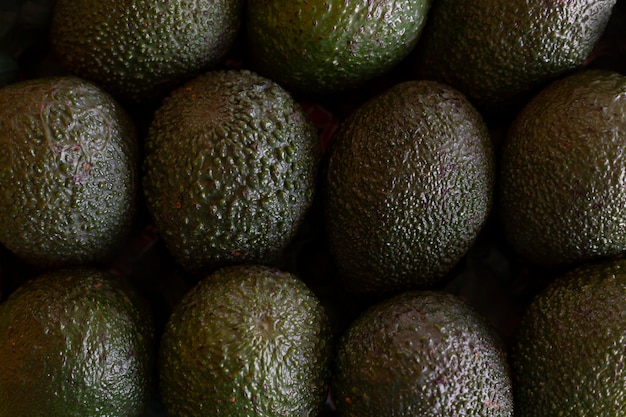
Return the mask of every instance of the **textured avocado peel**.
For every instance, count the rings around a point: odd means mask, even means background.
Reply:
[[[623,363],[626,359],[624,352],[626,320],[626,264],[623,258],[586,263],[562,273],[534,297],[521,319],[511,351],[511,361],[516,402],[516,416],[529,417],[564,415],[577,417],[590,415],[609,416],[622,416],[626,411],[625,403],[626,379]]]
[[[513,390],[505,346],[488,322],[456,296],[442,292],[428,291],[407,291],[373,305],[357,318],[339,340],[332,391],[338,414],[343,417],[414,416],[490,416],[509,417],[513,415]]]
[[[240,27],[243,0],[177,0],[161,1],[141,0],[132,2],[112,0],[58,0],[55,5],[52,21],[51,40],[55,52],[63,66],[72,73],[97,82],[124,103],[141,104],[159,100],[180,84],[199,73],[220,64],[235,42]]]
[[[327,396],[332,350],[332,337],[326,312],[315,296],[302,281],[293,275],[276,269],[257,265],[238,265],[220,269],[199,282],[173,312],[162,338],[160,357],[160,377],[161,395],[168,413],[173,417],[189,417],[215,415],[227,417],[256,416],[298,416],[317,417],[322,410]]]
[[[272,81],[248,71],[231,70],[206,73],[174,92],[157,112],[147,139],[144,178],[146,201],[166,244],[181,265],[198,277],[220,266],[236,263],[272,263],[292,238],[311,204],[315,187],[321,148],[316,130],[302,109],[282,87]]]
[[[0,90],[0,116],[0,187],[2,194],[0,205],[0,242],[19,257],[33,265],[48,267],[87,263],[100,261],[113,253],[126,236],[135,216],[138,174],[137,145],[134,124],[123,108],[107,93],[93,83],[71,76],[36,79],[9,85]]]
[[[431,287],[440,281],[464,255],[476,238],[486,220],[491,208],[495,175],[493,147],[489,133],[480,115],[461,93],[443,84],[429,81],[411,81],[398,84],[361,106],[340,125],[330,146],[324,181],[323,200],[329,247],[340,274],[350,292],[377,296],[402,290]]]
[[[253,0],[248,2],[245,17],[245,37],[252,64],[256,71],[275,80],[296,94],[313,95],[327,95],[355,88],[392,69],[408,56],[418,41],[426,21],[431,0],[401,0],[378,2],[361,0],[329,1],[317,0],[284,2],[279,0]]]
[[[626,221],[624,207],[626,200],[624,181],[626,166],[622,157],[626,127],[624,116],[626,112],[626,77],[618,73],[601,70],[584,70],[554,82],[531,100],[514,120],[503,145],[499,190],[499,212],[504,234],[515,251],[526,260],[544,268],[560,268],[595,259],[618,255],[626,249]]]
[[[120,416],[137,417],[141,416],[154,391],[156,355],[155,335],[150,311],[146,302],[117,277],[96,269],[77,267],[56,270],[39,275],[17,289],[0,307],[0,417],[23,417],[44,416],[57,417]]]
[[[483,111],[492,113],[513,108],[551,81],[581,67],[600,39],[607,25],[616,0],[533,1],[519,0],[483,0],[468,2],[461,2],[454,0],[438,0],[429,13],[429,20],[417,48],[415,67],[417,76],[444,82],[460,90]]]

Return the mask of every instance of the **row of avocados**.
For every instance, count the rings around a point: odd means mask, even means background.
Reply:
[[[298,1],[287,7],[276,1],[250,1],[81,2],[58,1],[52,21],[52,45],[70,74],[15,82],[0,89],[0,130],[0,242],[13,256],[39,271],[0,304],[0,416],[142,416],[150,400],[158,396],[169,417],[210,416],[492,416],[623,415],[624,379],[622,373],[626,276],[624,260],[624,163],[623,159],[625,76],[614,72],[581,67],[601,35],[616,1],[528,2],[483,0],[471,6],[445,0],[388,2]],[[532,299],[509,345],[468,302],[445,291],[443,285],[494,216],[515,254],[556,278]],[[151,309],[128,281],[108,272],[105,265],[122,248],[144,203],[169,253],[195,283],[173,309],[162,332],[157,332]],[[352,297],[367,300],[356,318],[338,333],[318,296],[303,279],[275,265],[319,199],[326,239],[342,286]],[[328,149],[321,149],[318,133],[296,98],[328,96],[344,88],[354,89],[390,70],[416,50],[420,79],[401,80],[359,104],[340,124]],[[482,113],[518,100],[524,102],[499,148]],[[243,33],[252,70],[221,68],[221,61]],[[144,136],[126,109],[149,102],[158,103]],[[491,28],[488,42],[477,42],[478,28]],[[444,44],[450,54],[432,54]],[[501,54],[524,50],[523,56]],[[527,25],[510,23],[521,17]]]
[[[509,353],[494,329],[459,297],[440,291],[406,291],[379,302],[364,311],[335,343],[325,310],[305,283],[293,275],[267,266],[240,265],[221,268],[198,283],[176,307],[157,346],[150,312],[144,300],[120,278],[96,268],[74,267],[46,272],[17,289],[0,308],[0,416],[140,416],[158,386],[168,416],[319,416],[330,402],[339,416],[420,416],[425,415],[514,416],[588,415],[590,409],[597,415],[623,415],[623,330],[626,323],[622,308],[626,291],[626,263],[622,259],[585,264],[560,276],[536,296],[523,317]]]

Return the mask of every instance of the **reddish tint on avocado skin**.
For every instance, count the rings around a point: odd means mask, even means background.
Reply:
[[[106,261],[124,242],[134,221],[138,200],[138,144],[134,122],[124,108],[97,84],[72,76],[56,76],[27,80],[6,86],[0,90],[0,108],[12,110],[0,113],[0,242],[22,261],[40,268],[49,268]]]

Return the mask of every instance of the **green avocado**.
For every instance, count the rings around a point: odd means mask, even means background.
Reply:
[[[600,39],[607,25],[616,0],[531,1],[525,0],[477,0],[471,1],[437,0],[431,9],[428,22],[417,48],[416,72],[418,76],[447,83],[463,92],[481,111],[496,112],[519,106],[531,94],[546,83],[574,69],[581,67]]]
[[[11,84],[0,89],[0,243],[26,262],[39,267],[63,266],[101,261],[113,253],[127,235],[136,211],[138,184],[138,157],[135,127],[125,110],[107,93],[93,83],[71,76],[34,79]]]
[[[162,336],[159,362],[161,397],[168,415],[174,417],[218,416],[222,417],[285,416],[317,417],[324,408],[330,381],[330,366],[332,354],[332,335],[328,318],[324,309],[312,291],[297,276],[273,268],[256,265],[237,265],[223,268],[206,277],[197,284],[174,309]]]
[[[289,93],[273,81],[246,70],[210,71],[198,77],[173,92],[157,111],[149,128],[144,165],[144,192],[148,207],[168,249],[187,271],[200,276],[218,267],[235,263],[272,263],[291,240],[312,203],[317,177],[321,148],[315,127]]]
[[[83,417],[108,416],[140,417],[154,392],[156,351],[151,314],[147,303],[115,276],[97,269],[82,267],[74,267],[47,272],[28,281],[11,294],[0,307],[0,417]]]
[[[510,354],[516,405],[516,417],[531,417],[566,416],[570,417],[597,416],[626,416],[626,370],[623,365],[626,360],[624,345],[626,338],[626,262],[623,258],[586,263],[562,273],[537,295],[522,316]]]
[[[54,51],[63,67],[72,73],[98,83],[122,102],[132,104],[142,104],[159,100],[182,82],[203,71],[220,64],[235,42],[241,22],[243,0],[179,0],[157,1],[147,0],[129,1],[107,0],[57,0],[55,4],[52,17],[50,39]]]
[[[501,155],[498,210],[504,236],[516,252],[525,260],[542,267],[558,268],[593,259],[616,255],[626,250],[626,190],[625,186],[626,162],[623,157],[626,134],[626,77],[618,73],[601,70],[583,70],[552,83],[531,100],[517,116],[510,128],[504,141]]]
[[[484,225],[491,209],[495,175],[494,150],[490,135],[481,116],[460,92],[446,85],[432,81],[408,81],[397,84],[360,107],[341,123],[329,147],[322,196],[329,248],[339,273],[350,292],[375,296],[407,289],[429,288],[441,281],[461,259],[474,242]]]
[[[332,396],[337,408],[337,415],[341,417],[469,416],[482,417],[513,417],[513,390],[505,346],[499,336],[487,322],[461,299],[449,293],[430,291],[406,291],[373,305],[354,320],[339,340],[332,389]]]
[[[247,4],[245,15],[245,36],[247,49],[254,69],[261,74],[273,79],[295,94],[318,95],[328,95],[355,88],[392,69],[407,57],[417,43],[426,22],[431,0],[370,1],[366,0],[299,0],[286,2],[282,0],[249,0]]]

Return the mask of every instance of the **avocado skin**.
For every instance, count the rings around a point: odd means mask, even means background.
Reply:
[[[400,0],[380,2],[357,0],[331,2],[319,0],[284,2],[280,0],[252,0],[247,2],[244,31],[252,67],[261,74],[273,79],[295,94],[302,95],[328,95],[357,88],[375,77],[380,76],[392,69],[408,56],[417,43],[424,27],[431,4],[431,0]]]
[[[60,0],[55,3],[52,17],[50,37],[52,48],[64,68],[74,74],[96,82],[125,104],[141,104],[157,102],[179,84],[203,71],[219,65],[234,44],[241,24],[243,0],[173,0],[156,2],[149,0],[128,1],[106,0]]]
[[[157,111],[148,133],[144,166],[144,192],[147,204],[165,243],[180,265],[195,276],[201,276],[219,267],[236,263],[272,263],[291,240],[312,203],[319,165],[321,146],[314,126],[288,92],[274,82],[249,71],[212,71],[198,77],[171,94]]]
[[[237,265],[220,269],[199,282],[173,311],[162,337],[160,355],[160,376],[161,396],[168,414],[173,417],[219,416],[225,417],[282,416],[318,416],[324,407],[329,384],[332,349],[332,335],[327,315],[314,294],[300,279],[289,273],[261,265]]]
[[[551,84],[534,97],[517,116],[510,128],[503,144],[498,192],[500,218],[504,235],[513,248],[524,260],[545,268],[559,268],[598,258],[616,255],[626,250],[626,191],[623,184],[626,166],[622,156],[624,139],[626,135],[626,77],[617,73],[601,70],[582,70]]]
[[[514,108],[547,83],[581,66],[591,53],[602,35],[611,15],[615,0],[532,1],[522,0],[481,0],[469,2],[461,2],[454,0],[438,0],[432,7],[428,21],[417,48],[415,67],[417,76],[447,83],[463,92],[483,112],[495,112]]]
[[[459,298],[451,294],[434,291],[407,291],[373,305],[354,321],[338,342],[338,346],[332,393],[339,417],[461,416],[513,416],[513,391],[505,346],[499,336],[485,320]]]
[[[109,94],[93,83],[73,76],[62,76],[28,80],[6,86],[0,90],[0,140],[0,242],[21,259],[30,264],[43,268],[74,265],[102,261],[116,250],[127,234],[136,212],[138,183],[138,148],[134,123],[128,114]]]
[[[511,350],[511,360],[517,415],[521,417],[566,416],[625,416],[626,371],[623,366],[625,359],[624,346],[626,319],[626,261],[622,259],[610,259],[582,264],[561,274],[534,298],[522,317]]]
[[[324,216],[330,252],[348,291],[367,296],[379,296],[408,289],[422,289],[434,287],[456,265],[473,243],[485,223],[491,208],[495,177],[494,149],[488,130],[480,115],[461,93],[441,83],[430,81],[408,81],[396,85],[370,100],[355,111],[340,125],[329,148],[324,178],[323,198]]]
[[[116,277],[98,269],[83,267],[72,267],[47,272],[23,284],[0,306],[0,413],[1,417],[35,417],[140,416],[153,393],[155,358],[154,330],[148,305],[137,293]]]

